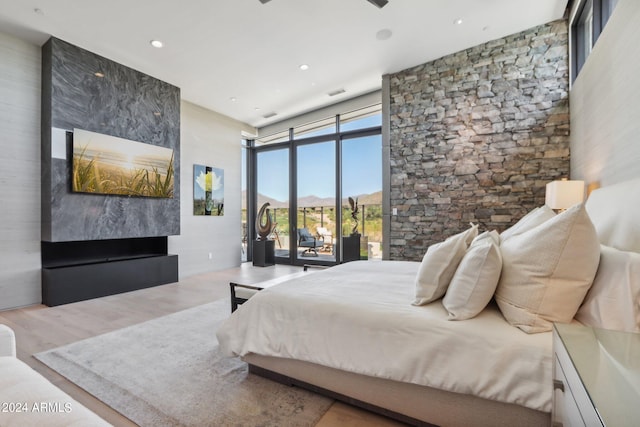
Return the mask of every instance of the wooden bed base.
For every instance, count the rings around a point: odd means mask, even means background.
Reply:
[[[550,414],[521,406],[486,399],[474,396],[440,390],[429,387],[361,375],[322,366],[303,361],[248,354],[243,359],[249,364],[250,372],[270,379],[316,392],[357,407],[389,417],[410,425],[419,426],[475,426],[479,427],[550,426],[551,422]]]
[[[367,410],[404,423],[409,425],[425,427],[436,427],[438,426],[418,420],[399,413],[388,410],[384,408],[378,407],[356,399],[294,378],[250,364],[249,367],[249,372],[256,375],[287,385],[301,388],[348,404],[357,407]]]

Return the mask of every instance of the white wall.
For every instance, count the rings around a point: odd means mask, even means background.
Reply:
[[[41,48],[0,32],[0,202],[0,310],[41,303],[40,162]],[[179,255],[179,272],[181,278],[192,274],[226,268],[240,264],[241,247],[240,191],[241,132],[254,133],[255,129],[221,115],[196,106],[184,101],[181,107],[181,236],[169,237],[169,252]],[[193,163],[225,168],[225,217],[196,217],[192,215],[193,179]],[[213,259],[207,259],[210,252]]]
[[[0,308],[15,307],[41,302],[40,217],[40,71],[41,56],[40,48],[12,37],[0,33],[0,197],[1,203],[0,212]]]
[[[571,136],[571,176],[575,179],[584,179],[587,183],[598,182],[603,186],[634,178],[640,177],[640,60],[640,2],[636,0],[620,0],[576,80],[570,92]]]
[[[169,252],[179,254],[179,276],[184,277],[203,272],[227,268],[240,265],[241,247],[241,131],[249,132],[254,130],[241,123],[219,114],[184,101],[181,107],[181,235],[169,237]],[[224,216],[193,216],[193,169],[194,163],[224,169],[224,193],[225,203]]]

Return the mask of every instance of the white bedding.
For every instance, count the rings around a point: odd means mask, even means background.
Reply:
[[[424,306],[411,306],[415,293],[414,282],[420,263],[400,261],[357,261],[344,264],[268,288],[258,293],[236,311],[216,333],[221,347],[229,356],[242,356],[249,353],[301,360],[360,374],[413,383],[519,405],[546,412],[551,412],[552,346],[551,333],[527,334],[509,325],[495,305],[491,304],[474,319],[451,322],[440,300]]]

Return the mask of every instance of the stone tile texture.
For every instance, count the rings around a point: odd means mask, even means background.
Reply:
[[[427,247],[467,228],[470,222],[480,223],[480,230],[504,230],[531,209],[544,204],[546,182],[569,176],[569,101],[568,34],[566,21],[560,20],[496,40],[390,75],[391,206],[398,208],[398,214],[391,219],[390,259],[421,260]]]

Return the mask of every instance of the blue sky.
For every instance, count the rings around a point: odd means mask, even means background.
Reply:
[[[343,197],[372,193],[382,190],[382,157],[381,138],[379,135],[343,141]],[[335,193],[335,141],[298,146],[298,172],[297,176],[298,190],[298,196],[303,197],[312,195],[320,197],[333,197]],[[258,185],[258,191],[264,195],[280,201],[285,201],[289,199],[288,190],[288,149],[259,152]],[[246,181],[243,175],[242,189],[246,189]]]
[[[380,135],[345,140],[342,144],[342,193],[343,197],[354,196],[382,191],[382,139]],[[333,197],[335,193],[335,141],[298,146],[298,171],[297,175],[298,197],[312,196],[323,197]],[[289,197],[289,155],[287,149],[264,151],[258,154],[258,191],[264,195],[280,201],[287,201]],[[380,126],[382,118],[380,114],[341,124],[341,131],[346,131],[376,126]],[[245,173],[242,173],[242,189],[246,190],[247,186]],[[246,162],[243,149],[242,163]],[[314,136],[309,134],[304,137]]]

